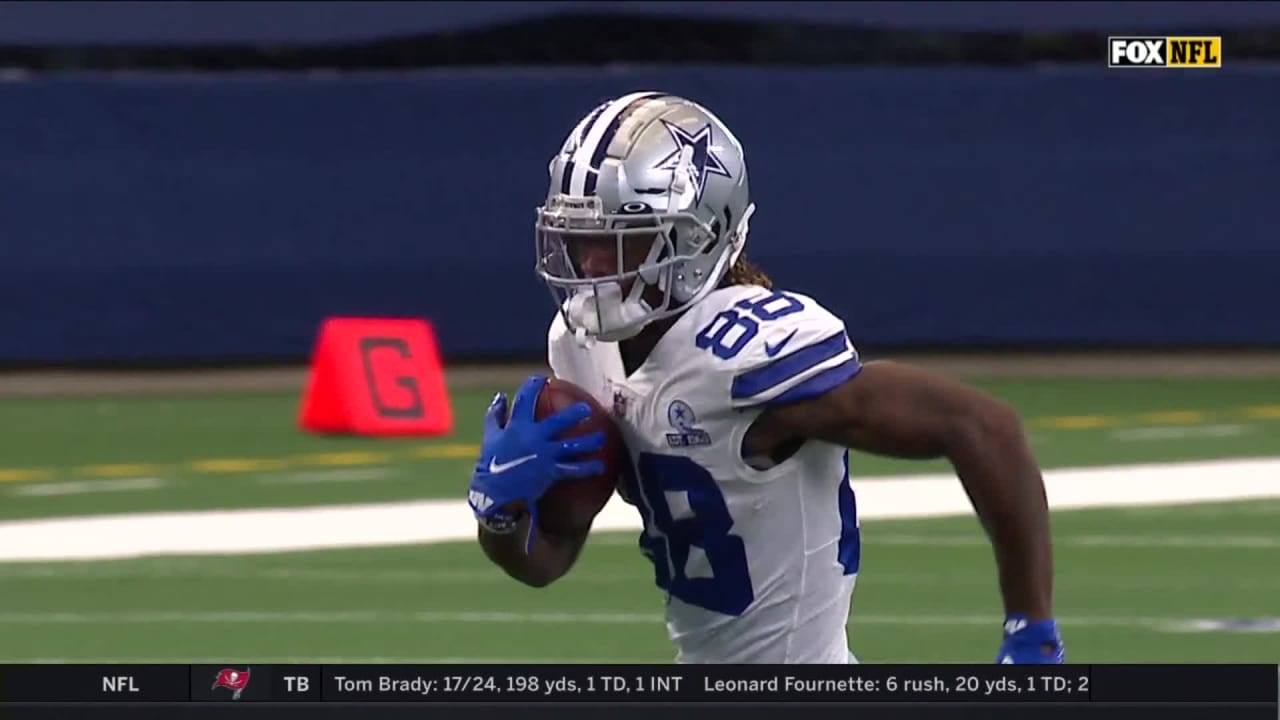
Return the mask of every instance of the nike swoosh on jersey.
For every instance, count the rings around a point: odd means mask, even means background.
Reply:
[[[767,342],[765,344],[765,352],[768,357],[773,357],[777,355],[790,341],[799,330],[794,330],[786,337],[777,343],[772,345]]]
[[[490,460],[489,472],[495,474],[499,474],[532,460],[536,458],[536,455],[529,455],[504,463],[498,463],[496,457]]]

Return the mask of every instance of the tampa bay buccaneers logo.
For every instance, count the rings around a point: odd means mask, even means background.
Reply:
[[[246,668],[243,672],[235,669],[224,669],[219,672],[210,690],[221,687],[226,688],[232,691],[232,699],[237,701],[248,684],[250,679],[250,669]]]

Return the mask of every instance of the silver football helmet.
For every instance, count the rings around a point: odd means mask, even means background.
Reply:
[[[744,248],[752,212],[743,148],[729,129],[707,109],[692,101],[660,92],[635,92],[602,104],[580,121],[550,162],[550,188],[544,204],[537,208],[536,235],[537,272],[548,286],[569,330],[579,337],[614,342],[632,337],[652,321],[670,316],[695,303],[715,289]]]

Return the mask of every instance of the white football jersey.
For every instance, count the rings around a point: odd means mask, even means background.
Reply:
[[[847,451],[842,447],[812,440],[783,462],[762,471],[746,463],[740,446],[750,425],[769,404],[816,396],[855,376],[862,367],[841,321],[808,296],[751,286],[733,286],[715,291],[684,313],[661,338],[646,361],[628,377],[615,343],[578,344],[557,313],[548,336],[549,363],[555,375],[589,390],[605,408],[612,408],[632,456],[635,473],[625,481],[623,496],[642,516],[641,550],[654,563],[656,584],[667,594],[667,629],[678,650],[677,663],[851,663],[846,627],[861,554],[855,498],[849,481]]]

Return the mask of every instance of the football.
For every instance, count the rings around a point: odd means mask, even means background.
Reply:
[[[563,379],[549,378],[538,396],[534,412],[536,420],[541,420],[578,402],[586,402],[591,408],[591,416],[562,434],[561,438],[576,437],[598,431],[604,432],[606,439],[604,447],[595,453],[583,455],[581,459],[595,458],[601,461],[605,472],[594,477],[565,480],[556,484],[539,500],[538,507],[540,528],[554,534],[575,534],[589,528],[592,521],[608,502],[616,488],[625,452],[625,448],[620,431],[610,413],[586,390]]]

